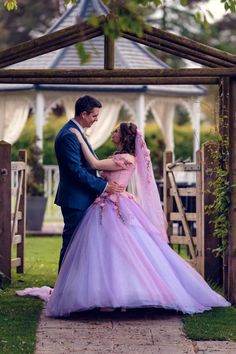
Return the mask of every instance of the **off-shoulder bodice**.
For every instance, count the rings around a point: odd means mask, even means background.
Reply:
[[[115,181],[121,185],[125,187],[127,187],[135,168],[135,159],[133,163],[127,158],[127,154],[118,154],[111,156],[111,157],[116,164],[122,168],[124,168],[122,170],[112,171],[103,171],[101,175],[104,178],[108,181]]]

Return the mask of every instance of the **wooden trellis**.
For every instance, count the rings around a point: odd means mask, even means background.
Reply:
[[[219,85],[219,113],[220,117],[219,124],[219,129],[228,140],[230,153],[228,168],[229,168],[229,181],[231,185],[236,185],[236,66],[236,55],[219,50],[181,36],[152,27],[145,27],[142,39],[133,33],[128,31],[121,33],[122,37],[148,46],[192,61],[207,66],[208,68],[148,70],[131,69],[127,71],[114,69],[115,55],[115,43],[104,35],[104,70],[80,70],[76,71],[70,70],[57,71],[53,70],[0,70],[0,83],[64,84],[119,84],[124,85],[139,84],[215,84]],[[97,19],[100,25],[95,28],[84,22],[40,37],[15,46],[4,51],[0,52],[0,69],[11,65],[55,50],[100,36],[104,34],[104,23],[109,20],[109,16]],[[230,227],[229,232],[229,245],[225,266],[226,271],[224,277],[228,296],[231,302],[236,302],[236,193],[236,189],[232,189],[231,196],[231,206],[229,212]],[[4,231],[0,230],[0,237]],[[4,230],[7,235],[9,230]]]

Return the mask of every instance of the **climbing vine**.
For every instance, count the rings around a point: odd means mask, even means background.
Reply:
[[[208,192],[213,194],[214,200],[212,204],[207,206],[206,209],[207,214],[212,215],[212,223],[214,228],[213,235],[220,240],[219,245],[216,249],[213,250],[217,256],[222,256],[227,251],[228,243],[228,233],[230,225],[228,216],[231,198],[230,198],[232,186],[231,186],[229,181],[228,160],[229,148],[228,140],[219,133],[216,137],[217,149],[211,151],[211,156],[213,160],[214,169],[213,174],[214,178],[212,182],[210,182]]]
[[[212,216],[212,223],[214,228],[213,235],[220,240],[219,245],[216,249],[213,250],[217,256],[222,256],[227,252],[228,244],[228,235],[230,227],[229,216],[229,210],[231,202],[231,194],[232,190],[236,186],[230,184],[229,173],[229,136],[228,131],[229,127],[227,106],[226,101],[228,97],[224,92],[221,82],[220,89],[220,95],[219,99],[223,102],[221,109],[224,111],[220,115],[218,120],[219,132],[215,134],[216,149],[212,149],[211,153],[211,157],[213,164],[213,179],[210,183],[208,192],[214,196],[214,200],[212,204],[206,207],[206,213]],[[222,95],[226,95],[223,100]]]

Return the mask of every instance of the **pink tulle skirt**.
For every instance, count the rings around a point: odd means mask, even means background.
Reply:
[[[201,312],[216,307],[231,306],[222,296],[212,290],[200,275],[169,246],[163,239],[161,234],[149,221],[148,217],[129,194],[125,193],[118,198],[99,200],[90,207],[75,233],[65,257],[53,292],[47,304],[46,311],[47,315],[54,317],[66,316],[73,312],[104,307],[124,307],[128,308],[151,307],[159,307],[167,309],[173,309],[190,314]]]

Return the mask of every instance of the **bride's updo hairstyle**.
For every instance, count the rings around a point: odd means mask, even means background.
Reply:
[[[137,126],[133,123],[131,122],[129,123],[124,122],[120,124],[119,128],[121,139],[120,143],[122,144],[122,152],[128,153],[134,155],[135,153],[135,140],[137,132]]]

